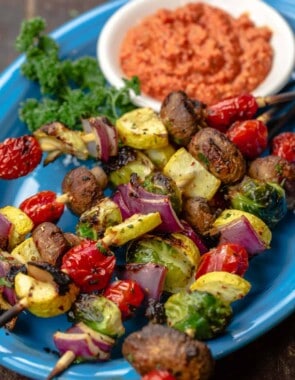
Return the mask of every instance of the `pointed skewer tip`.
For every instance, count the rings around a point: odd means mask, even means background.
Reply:
[[[55,366],[49,374],[46,380],[51,380],[57,375],[61,373],[70,366],[71,363],[75,360],[76,356],[74,352],[72,351],[66,351],[57,362]]]

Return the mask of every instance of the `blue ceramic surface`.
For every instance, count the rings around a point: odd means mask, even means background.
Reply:
[[[295,286],[294,279],[295,257],[295,215],[290,213],[273,232],[272,248],[251,261],[249,270],[246,277],[252,284],[251,292],[246,298],[235,303],[234,308],[235,316],[225,335],[213,340],[208,343],[215,358],[220,358],[250,342],[277,324],[295,310]],[[12,334],[0,329],[0,364],[31,378],[39,380],[45,378],[55,363],[57,358],[51,336],[57,329],[64,330],[69,326],[64,316],[48,319],[37,318],[27,313],[22,313],[16,329]],[[97,37],[104,23],[127,0],[120,0],[107,3],[81,16],[60,28],[53,35],[61,46],[62,57],[75,57],[87,54],[95,56],[96,43]],[[20,102],[25,98],[38,96],[38,91],[36,87],[20,76],[19,67],[23,61],[22,56],[0,76],[0,141],[9,136],[16,136],[27,133],[26,127],[18,119],[17,113]],[[66,172],[76,164],[75,160],[68,162],[63,158],[45,168],[40,167],[27,177],[11,181],[0,181],[0,207],[10,204],[18,206],[23,199],[41,190],[49,189],[60,193],[60,184]],[[64,380],[88,379],[121,380],[138,380],[139,376],[120,356],[118,348],[114,360],[104,363],[74,365],[58,378]],[[284,15],[295,31],[295,6],[293,0],[270,0],[266,1]],[[64,231],[73,231],[76,221],[72,215],[66,211],[59,224]],[[128,332],[138,327],[131,322],[127,327]],[[295,121],[288,126],[288,130],[294,130]]]

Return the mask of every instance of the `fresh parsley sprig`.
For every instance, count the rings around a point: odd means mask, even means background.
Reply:
[[[59,55],[59,47],[53,39],[44,33],[46,26],[44,19],[38,17],[22,22],[20,33],[16,40],[16,49],[27,56],[21,67],[22,74],[29,79],[39,84],[42,99],[28,99],[20,104],[19,117],[28,127],[31,132],[50,122],[58,121],[73,129],[81,129],[81,119],[93,116],[102,115],[106,116],[113,122],[123,114],[135,108],[130,96],[131,91],[138,95],[140,91],[140,84],[137,77],[124,81],[124,87],[117,89],[108,85],[95,58],[87,56],[73,60],[60,60]]]

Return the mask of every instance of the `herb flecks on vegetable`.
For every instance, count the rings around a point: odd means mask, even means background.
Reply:
[[[140,92],[139,80],[135,77],[129,80],[124,80],[124,87],[116,89],[108,85],[99,67],[95,58],[87,56],[73,60],[61,60],[59,56],[59,46],[51,37],[44,34],[46,23],[40,16],[22,23],[20,33],[16,40],[16,49],[27,56],[21,67],[21,71],[24,76],[33,81],[38,82],[43,99],[28,99],[22,103],[19,111],[20,119],[28,125],[29,130],[33,132],[44,124],[58,121],[73,129],[81,129],[81,118],[86,118],[103,114],[113,121],[125,113],[135,108],[130,99],[130,90],[136,94]]]

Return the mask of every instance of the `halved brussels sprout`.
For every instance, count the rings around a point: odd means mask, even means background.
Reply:
[[[279,185],[275,183],[256,180],[249,177],[246,177],[239,185],[232,187],[229,191],[229,197],[233,208],[249,212],[255,215],[261,219],[272,229],[287,213],[287,204],[284,189]]]
[[[232,311],[231,306],[212,294],[205,292],[196,291],[188,292],[182,291],[169,297],[164,306],[167,318],[167,322],[169,326],[186,333],[194,338],[202,340],[212,338],[223,332],[229,323],[232,316]]]
[[[81,321],[94,330],[109,336],[113,337],[117,337],[123,335],[125,331],[125,329],[122,323],[121,313],[120,310],[115,303],[109,300],[105,297],[92,294],[82,294],[75,303],[69,316],[76,321]]]

